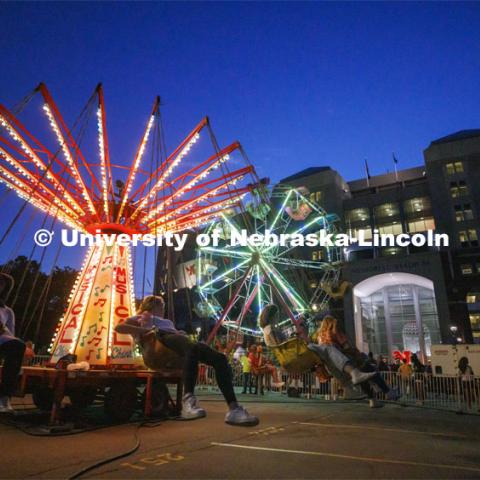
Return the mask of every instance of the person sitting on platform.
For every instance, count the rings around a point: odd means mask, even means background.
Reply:
[[[0,386],[0,413],[13,413],[10,399],[15,390],[18,377],[22,364],[25,348],[24,342],[15,337],[15,316],[13,310],[6,305],[5,302],[14,285],[14,281],[12,277],[4,273],[0,273],[0,359],[3,359],[2,376]]]
[[[250,414],[241,406],[237,402],[232,382],[231,370],[225,355],[214,350],[204,343],[192,341],[188,336],[176,329],[172,321],[164,318],[165,303],[162,297],[150,295],[144,298],[139,308],[139,314],[129,318],[124,322],[118,325],[115,330],[119,333],[132,335],[138,344],[142,336],[155,329],[157,337],[162,344],[173,351],[183,359],[183,378],[185,394],[183,398],[182,417],[186,419],[194,419],[206,416],[206,411],[198,406],[194,392],[200,362],[213,367],[215,372],[218,385],[228,405],[229,409],[225,417],[225,422],[232,425],[253,426],[259,423],[258,418]]]
[[[362,372],[354,366],[350,359],[341,352],[334,344],[328,343],[309,343],[308,348],[318,355],[320,359],[326,366],[333,376],[343,383],[345,383],[349,376],[353,385],[359,384],[368,380],[376,374],[374,372],[366,373]],[[284,342],[286,338],[276,325],[278,318],[279,311],[277,305],[272,304],[265,306],[258,320],[264,334],[264,340],[267,346],[274,346]]]

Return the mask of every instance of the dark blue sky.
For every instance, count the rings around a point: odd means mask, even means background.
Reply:
[[[240,139],[261,176],[269,175],[274,181],[310,166],[331,164],[348,180],[364,176],[363,159],[367,157],[372,175],[392,169],[391,152],[395,151],[402,168],[422,163],[422,150],[434,139],[460,129],[480,127],[480,3],[223,3],[0,3],[0,50],[1,54],[0,101],[11,107],[42,80],[47,83],[68,120],[73,121],[98,81],[104,82],[113,162],[123,163],[122,152],[134,150],[154,95],[162,95],[168,147],[172,147],[205,113],[209,115],[221,144]]]

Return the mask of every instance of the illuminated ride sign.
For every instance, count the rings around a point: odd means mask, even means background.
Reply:
[[[141,356],[135,351],[135,345],[131,336],[118,334],[114,330],[115,326],[136,313],[133,292],[130,250],[124,246],[102,244],[91,248],[87,255],[85,262],[72,291],[66,313],[61,320],[52,344],[52,363],[56,363],[63,355],[72,354],[77,355],[77,361],[87,361],[91,366],[128,365],[142,365]]]

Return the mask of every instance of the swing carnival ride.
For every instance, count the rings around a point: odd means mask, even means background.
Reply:
[[[165,151],[159,96],[155,101],[130,167],[111,163],[103,88],[98,85],[71,130],[67,126],[47,87],[42,82],[23,103],[22,109],[34,98],[40,97],[43,112],[52,130],[42,144],[20,121],[18,115],[0,104],[0,182],[23,199],[22,210],[28,203],[42,211],[47,218],[83,233],[107,234],[114,239],[120,234],[150,234],[157,235],[194,230],[218,217],[224,212],[238,209],[242,200],[254,187],[258,179],[240,144],[236,142],[222,149],[218,146],[208,118],[204,118],[168,156]],[[135,314],[135,297],[133,281],[133,259],[130,247],[104,240],[90,246],[69,298],[65,314],[60,320],[50,347],[52,365],[67,354],[76,355],[77,361],[88,361],[92,368],[105,368],[111,366],[142,366],[142,360],[130,336],[116,333],[114,326]],[[98,153],[84,154],[83,142],[90,118],[96,116],[96,132]],[[198,148],[207,160],[193,161],[189,152]],[[112,171],[120,175],[127,171],[124,181],[113,178]],[[151,163],[142,169],[142,162],[149,154]],[[233,162],[244,165],[234,170],[227,168]],[[87,147],[93,152],[92,140]],[[46,141],[53,145],[47,148]]]
[[[339,247],[324,247],[316,253],[321,259],[312,260],[312,248],[299,248],[293,238],[310,233],[336,233],[338,218],[335,214],[329,214],[321,207],[309,199],[309,192],[305,187],[295,188],[280,184],[275,187],[270,196],[263,187],[252,192],[254,200],[247,206],[248,222],[241,216],[232,217],[222,214],[222,218],[209,226],[209,230],[218,230],[225,242],[217,247],[206,246],[197,250],[197,282],[200,301],[196,308],[217,321],[210,335],[211,340],[221,326],[225,327],[233,337],[241,332],[256,337],[263,337],[258,325],[259,315],[265,306],[272,303],[277,305],[281,314],[277,327],[283,329],[286,338],[306,327],[313,327],[314,316],[328,308],[331,289],[338,284],[343,253]],[[242,229],[259,235],[258,245],[232,246],[231,235],[240,236]],[[285,363],[279,351],[274,351],[281,364]],[[275,237],[280,240],[283,234],[285,242],[275,241]],[[300,352],[295,348],[294,357]]]

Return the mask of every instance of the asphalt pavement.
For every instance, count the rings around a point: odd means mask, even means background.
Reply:
[[[139,439],[140,447],[132,455],[107,464],[85,474],[81,478],[239,479],[300,478],[366,478],[370,479],[397,478],[480,478],[480,417],[389,404],[380,409],[370,409],[365,402],[287,401],[278,396],[272,398],[242,397],[249,411],[259,416],[261,423],[253,428],[232,427],[224,423],[225,406],[218,395],[203,395],[200,402],[208,412],[207,418],[193,421],[165,421],[142,426],[135,424],[120,425],[68,436],[54,437],[30,436],[11,426],[0,424],[2,463],[0,478],[68,478],[85,467],[131,449]]]

